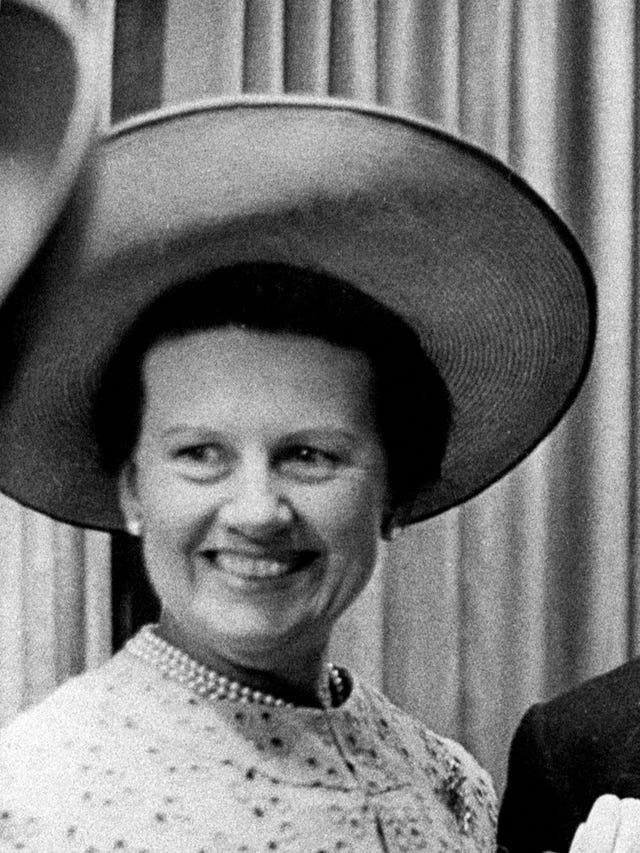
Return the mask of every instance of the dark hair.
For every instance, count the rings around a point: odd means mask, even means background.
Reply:
[[[397,314],[355,287],[322,273],[278,264],[238,264],[183,283],[165,292],[140,314],[128,330],[103,373],[93,410],[93,426],[99,445],[103,466],[115,474],[129,457],[137,441],[144,396],[142,365],[145,354],[156,342],[211,328],[233,326],[273,333],[290,333],[323,339],[334,345],[366,353],[372,365],[376,384],[377,420],[387,459],[393,507],[402,523],[402,506],[407,507],[424,484],[438,480],[451,420],[451,408],[447,389],[436,368],[423,351],[418,334]]]

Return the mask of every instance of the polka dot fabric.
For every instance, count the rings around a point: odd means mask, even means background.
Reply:
[[[338,709],[270,708],[227,700],[205,701],[125,649],[100,669],[67,682],[39,706],[20,716],[0,734],[0,851],[103,853],[122,850],[131,853],[300,853],[434,851],[494,851],[496,799],[489,778],[459,745],[434,735],[375,692],[353,679],[350,696]]]

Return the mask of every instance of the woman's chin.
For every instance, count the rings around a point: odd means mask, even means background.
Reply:
[[[223,615],[200,624],[202,632],[208,637],[214,647],[219,647],[221,651],[225,647],[232,647],[238,651],[259,651],[262,655],[266,650],[288,645],[309,635],[311,627],[317,623],[317,615],[304,611],[283,613],[281,609],[272,611],[255,608],[238,608],[228,611]]]

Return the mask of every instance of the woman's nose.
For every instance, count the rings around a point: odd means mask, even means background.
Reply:
[[[229,492],[218,513],[219,520],[230,530],[252,538],[263,538],[285,530],[293,520],[293,510],[287,497],[279,488],[267,464],[253,460],[240,466],[231,479]]]

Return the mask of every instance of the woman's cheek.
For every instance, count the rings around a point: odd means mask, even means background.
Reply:
[[[363,563],[363,572],[371,561],[375,562],[383,519],[384,504],[373,484],[364,478],[357,479],[351,478],[347,482],[333,483],[331,487],[317,488],[313,495],[297,495],[296,512],[314,532],[332,559],[344,564]]]
[[[347,528],[352,530],[354,526],[362,527],[364,518],[376,523],[382,517],[385,504],[385,492],[380,479],[371,472],[363,472],[342,478],[335,482],[325,497],[324,508],[327,522],[331,522],[338,528]]]
[[[160,467],[150,470],[141,481],[140,493],[144,517],[169,530],[190,526],[211,507],[212,498],[202,486],[189,481],[167,468]]]

